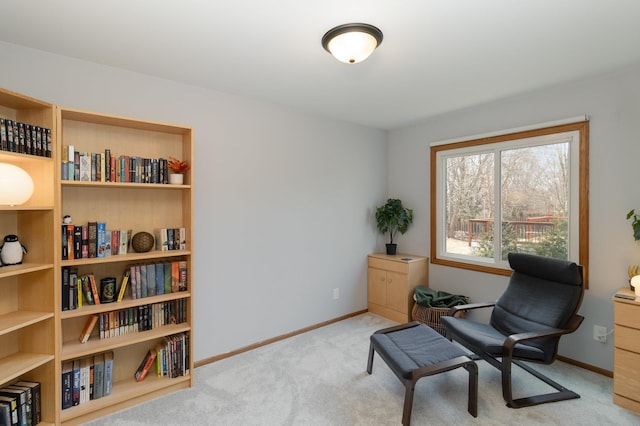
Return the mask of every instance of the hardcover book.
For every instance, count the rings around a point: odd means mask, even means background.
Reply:
[[[19,405],[18,398],[13,395],[6,396],[4,395],[0,395],[0,402],[3,406],[7,406],[10,413],[11,422],[10,425],[19,425]]]
[[[92,168],[91,159],[91,153],[81,152],[79,158],[80,162],[79,163],[79,171],[80,175],[78,180],[83,181],[91,181],[91,166]]]
[[[72,365],[72,379],[73,405],[75,406],[80,404],[81,379],[81,370],[80,359],[74,359]]]
[[[156,269],[154,264],[146,264],[147,278],[147,297],[156,295]]]
[[[100,297],[99,292],[95,278],[96,277],[92,274],[87,275],[89,276],[91,291],[93,298],[94,304],[98,305],[99,303],[100,305]]]
[[[156,357],[156,353],[155,350],[149,350],[143,359],[141,363],[136,371],[134,376],[136,381],[140,382],[145,378],[153,364]]]
[[[32,407],[31,411],[32,425],[38,425],[42,420],[42,416],[41,412],[42,408],[41,393],[41,382],[25,381],[18,381],[15,385],[27,387],[31,388],[32,402]]]
[[[94,356],[93,366],[94,364],[94,382],[93,399],[97,399],[101,398],[104,394],[104,354],[98,354]]]
[[[106,222],[97,222],[97,255],[96,257],[100,258],[105,257],[106,243]]]
[[[98,315],[94,314],[89,316],[81,333],[79,337],[79,341],[83,344],[88,341],[95,326],[98,321]]]
[[[121,302],[123,300],[126,290],[130,277],[130,270],[128,267],[124,272],[123,276],[119,290],[117,300],[117,302]]]
[[[88,222],[88,254],[89,258],[97,258],[97,222]]]
[[[62,410],[73,406],[73,365],[72,361],[67,361],[62,363]]]
[[[104,370],[104,385],[103,396],[107,396],[111,394],[112,386],[112,379],[113,365],[114,355],[111,351],[105,353]]]

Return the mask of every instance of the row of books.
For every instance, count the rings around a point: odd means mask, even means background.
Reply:
[[[112,155],[111,150],[106,148],[104,152],[94,152],[78,151],[74,145],[63,145],[61,176],[61,180],[78,181],[148,183],[153,184],[168,184],[168,177],[169,173],[168,160],[164,158],[149,158],[127,155]]]
[[[0,150],[18,153],[47,157],[51,157],[51,129],[0,117]]]
[[[26,381],[19,381],[11,385],[0,388],[0,425],[15,426],[29,426],[36,425],[41,422],[41,386],[40,382]]]
[[[130,248],[130,243],[132,230],[107,230],[105,222],[90,221],[85,225],[62,224],[62,260],[71,260],[85,258],[100,258],[113,255],[120,255],[127,254]]]
[[[114,355],[113,351],[111,351],[69,361],[63,362],[62,367],[62,409],[66,409],[92,400],[101,398],[110,395],[112,390],[113,366]]]
[[[131,242],[133,231],[129,229],[112,230],[108,229],[106,222],[90,221],[85,225],[63,224],[61,229],[62,235],[62,260],[67,260],[108,257],[114,255],[125,255],[131,250]],[[181,250],[186,250],[186,228],[158,228],[154,230],[155,248],[160,251]]]
[[[154,364],[155,366],[157,377],[166,377],[173,378],[189,374],[190,357],[189,348],[189,335],[185,333],[180,333],[175,335],[164,337],[162,343],[159,343],[153,348],[148,351],[139,366],[134,375],[136,381],[142,381],[147,375]]]
[[[77,267],[66,266],[62,267],[62,311],[79,309],[84,305],[92,305],[104,303],[121,302],[127,294],[133,299],[139,299],[147,297],[184,291],[188,290],[188,262],[179,260],[134,264],[126,267],[119,285],[114,277],[106,277],[98,280],[93,273],[79,274]]]
[[[89,315],[78,340],[82,343],[86,343],[93,334],[101,340],[149,330],[166,325],[183,323],[187,321],[187,304],[186,299],[179,299],[170,301],[143,305],[135,307],[96,314]],[[94,333],[96,326],[98,331]]]

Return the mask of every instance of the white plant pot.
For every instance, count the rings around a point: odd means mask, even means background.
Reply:
[[[184,180],[184,176],[181,174],[170,174],[169,177],[169,183],[172,184],[178,185],[182,185]]]

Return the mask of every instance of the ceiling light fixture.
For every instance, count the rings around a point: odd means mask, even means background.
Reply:
[[[367,58],[382,42],[383,36],[381,30],[374,26],[362,23],[351,23],[338,26],[328,31],[322,38],[322,46],[338,60],[345,63],[352,64],[360,62]]]

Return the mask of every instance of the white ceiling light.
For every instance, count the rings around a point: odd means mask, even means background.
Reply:
[[[0,163],[0,205],[20,205],[29,200],[33,193],[34,189],[34,184],[32,178],[26,171],[19,167],[8,163]]]
[[[322,46],[337,59],[342,62],[350,64],[361,62],[365,59],[381,44],[383,37],[381,30],[374,26],[362,23],[351,23],[338,26],[328,31],[322,38]]]

